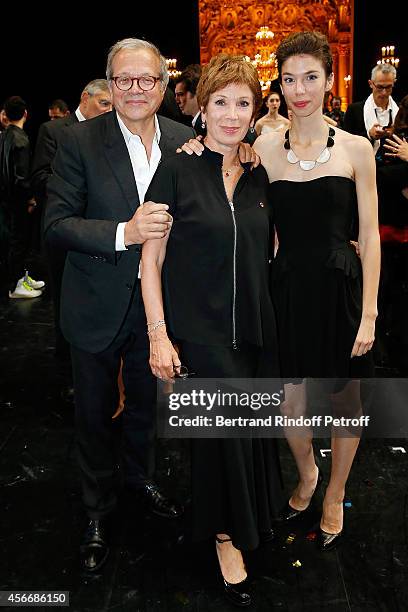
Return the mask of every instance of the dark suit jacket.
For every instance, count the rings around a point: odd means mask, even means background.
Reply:
[[[364,121],[364,112],[363,112],[365,101],[359,101],[361,102],[356,102],[349,105],[345,113],[344,120],[343,129],[350,133],[368,138],[368,137]]]
[[[46,186],[48,179],[52,172],[51,165],[56,153],[60,137],[66,127],[78,123],[75,112],[66,117],[43,123],[39,129],[33,160],[31,174],[31,185],[38,202],[44,201],[46,197]]]
[[[75,346],[92,353],[103,351],[113,340],[126,316],[137,277],[141,249],[141,245],[135,245],[126,251],[116,252],[115,245],[117,224],[130,220],[139,204],[138,194],[129,154],[114,111],[67,128],[59,144],[53,167],[53,173],[48,182],[48,202],[45,217],[45,239],[69,252],[65,267],[62,288],[61,313],[61,328],[67,340]],[[173,154],[177,148],[194,135],[193,130],[166,118],[158,117],[161,132],[160,147],[163,159]]]
[[[206,127],[203,128],[202,125],[202,117],[201,112],[200,112],[194,125],[194,129],[196,133],[197,137],[199,135],[205,137],[207,132]]]
[[[32,195],[30,184],[30,145],[28,137],[24,130],[14,125],[10,125],[1,133],[0,140],[0,199],[11,206],[16,205],[25,205]]]

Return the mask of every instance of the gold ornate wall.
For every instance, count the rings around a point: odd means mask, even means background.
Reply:
[[[261,26],[268,26],[275,34],[273,41],[275,50],[281,40],[291,32],[305,30],[317,30],[326,34],[330,42],[334,58],[335,83],[332,92],[341,96],[344,106],[351,101],[351,84],[343,79],[352,73],[352,26],[353,0],[274,0],[253,2],[248,0],[199,0],[200,46],[202,64],[207,63],[212,56],[220,52],[246,55],[253,57],[258,51],[255,39],[256,33]]]

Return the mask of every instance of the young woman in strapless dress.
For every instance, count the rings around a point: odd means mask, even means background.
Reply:
[[[349,379],[345,384],[331,391],[333,412],[356,415],[360,409],[360,379],[371,374],[371,349],[374,341],[380,262],[380,245],[378,227],[374,156],[368,140],[329,126],[324,120],[322,110],[323,96],[333,85],[332,60],[329,44],[324,35],[314,32],[300,32],[287,37],[277,49],[277,61],[282,90],[288,107],[292,111],[291,128],[286,131],[262,135],[256,141],[254,147],[268,173],[275,227],[279,245],[274,264],[273,296],[276,307],[282,375],[287,378],[297,378],[299,382],[285,385],[284,414],[297,417],[305,412],[306,378]],[[332,463],[330,476],[324,499],[319,538],[321,548],[325,550],[336,546],[343,528],[343,502],[346,483],[359,442],[359,436],[336,431],[332,438]],[[292,519],[307,509],[321,477],[314,456],[311,431],[304,429],[287,437],[298,468],[299,482],[288,503],[285,518]],[[360,259],[350,241],[355,238],[357,233]]]

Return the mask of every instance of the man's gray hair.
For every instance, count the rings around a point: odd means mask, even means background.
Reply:
[[[96,79],[91,81],[87,84],[83,90],[82,94],[87,93],[92,96],[99,93],[108,93],[110,97],[110,90],[108,81],[105,79]]]
[[[380,63],[382,64],[377,64],[372,70],[371,74],[371,78],[372,82],[375,78],[375,77],[378,72],[381,72],[385,74],[390,74],[395,80],[397,76],[397,72],[395,68],[392,64],[388,63]]]
[[[108,55],[107,62],[106,74],[108,81],[114,76],[112,65],[115,55],[122,50],[126,49],[137,50],[148,50],[154,54],[159,61],[160,67],[160,75],[159,73],[162,91],[165,91],[169,80],[169,77],[166,60],[161,54],[158,48],[153,44],[145,40],[133,38],[126,38],[115,43],[111,48]]]

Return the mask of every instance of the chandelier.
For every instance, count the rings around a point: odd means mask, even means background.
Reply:
[[[168,69],[169,77],[173,79],[176,78],[181,75],[181,71],[177,70],[177,59],[166,59],[167,69]]]
[[[272,49],[274,45],[273,43],[274,33],[266,26],[262,26],[256,34],[255,37],[257,52],[253,59],[247,56],[246,59],[252,63],[257,70],[261,87],[263,92],[269,90],[272,81],[277,77],[276,56]]]
[[[377,61],[377,64],[389,63],[395,67],[396,68],[398,68],[399,62],[399,58],[394,56],[395,50],[395,46],[391,45],[393,46],[387,45],[389,46],[383,46],[381,50],[381,59]]]

